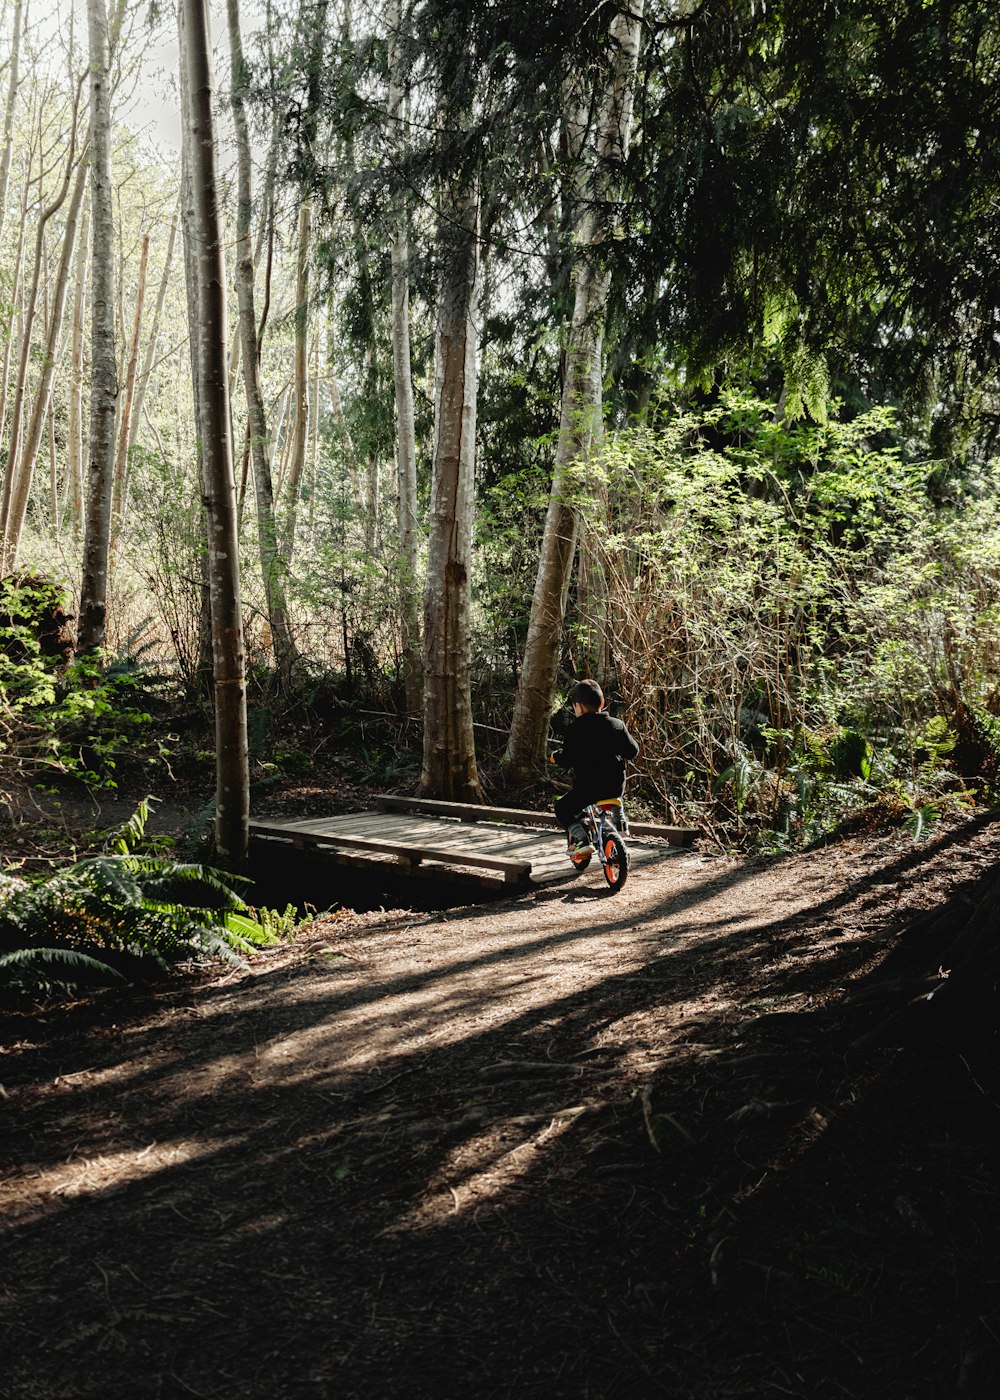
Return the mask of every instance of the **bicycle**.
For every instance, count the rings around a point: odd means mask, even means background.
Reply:
[[[604,876],[613,894],[624,886],[630,868],[630,854],[624,838],[628,833],[628,824],[622,801],[618,798],[590,803],[578,817],[601,863]],[[589,867],[592,857],[590,851],[579,856],[571,855],[570,859],[580,874]]]

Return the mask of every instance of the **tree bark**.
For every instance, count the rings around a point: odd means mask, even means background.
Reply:
[[[197,346],[199,342],[201,317],[196,254],[197,235],[194,186],[190,141],[182,140],[180,205],[187,313],[196,468],[200,493],[203,469],[202,457],[205,434],[200,376],[198,370]],[[209,695],[212,689],[212,627],[207,538],[203,537],[197,561],[200,583],[197,651],[192,674],[195,692],[199,695]],[[178,11],[181,48],[180,73],[181,111],[185,114],[189,107],[187,70],[185,57],[183,13]]]
[[[22,0],[13,0],[14,13],[9,64],[7,99],[4,112],[3,145],[0,155],[0,240],[6,223],[8,185],[13,147],[13,127],[19,80],[20,53],[24,5]]]
[[[52,298],[40,371],[31,415],[23,441],[8,465],[12,485],[8,518],[5,523],[5,557],[10,568],[15,563],[25,519],[35,463],[45,427],[53,378],[56,366],[58,343],[64,315],[81,205],[86,184],[87,167],[80,163],[67,213],[62,248]]]
[[[419,525],[417,515],[417,490],[415,424],[409,317],[409,259],[407,210],[402,200],[393,213],[393,234],[391,250],[392,338],[396,433],[399,608],[400,612],[402,673],[406,709],[411,714],[419,713],[423,689],[418,594],[419,558]],[[405,90],[401,0],[391,0],[389,15],[389,73],[388,116],[393,128],[389,137],[398,153],[404,149]]]
[[[278,674],[288,683],[296,655],[284,592],[283,563],[278,546],[269,455],[266,416],[260,376],[259,348],[254,296],[254,255],[251,240],[252,202],[250,138],[245,109],[247,77],[240,29],[239,0],[226,0],[231,59],[232,101],[237,153],[236,284],[243,372],[247,406],[248,432],[256,502],[258,547],[269,627]]]
[[[84,335],[87,259],[89,235],[89,206],[85,208],[80,235],[78,241],[70,352],[69,410],[67,436],[67,493],[70,503],[70,515],[74,532],[78,532],[83,519],[84,488],[83,483],[83,395],[84,369]]]
[[[136,443],[145,402],[145,398],[155,359],[161,319],[172,268],[180,212],[176,210],[172,219],[161,278],[149,338],[146,347],[136,389],[127,446],[130,451]],[[126,472],[126,493],[129,472]]]
[[[193,197],[193,246],[199,314],[195,355],[201,400],[202,454],[202,489],[206,513],[212,625],[216,755],[215,857],[224,866],[236,869],[245,863],[248,839],[249,779],[244,647],[241,607],[235,483],[233,469],[227,370],[226,281],[223,252],[223,233],[217,175],[216,131],[209,23],[206,0],[181,0],[182,57],[187,77],[183,134],[188,146]]]
[[[107,12],[102,0],[87,0],[90,65],[91,141],[91,372],[87,492],[77,649],[85,654],[101,650],[105,639],[110,544],[117,372],[114,336],[115,306],[113,192],[111,181],[111,104],[110,59]]]
[[[22,194],[18,237],[13,269],[11,303],[3,337],[3,362],[0,381],[0,432],[6,426],[11,362],[16,340],[15,328],[18,317],[18,309],[22,307],[22,293],[25,247],[25,234],[27,222],[27,197],[30,182],[26,180]],[[13,447],[13,441],[8,439],[8,458]]]
[[[126,507],[128,464],[127,457],[131,430],[138,364],[149,250],[149,235],[145,234],[142,241],[131,340],[128,357],[123,399],[120,412],[113,487],[113,514],[112,533],[116,537],[122,526]]]
[[[479,196],[474,176],[468,175],[444,195],[440,233],[441,279],[438,304],[435,401],[436,421],[424,611],[423,762],[419,794],[472,803],[484,800],[475,755],[471,692],[470,563],[472,528],[478,368],[479,256]]]
[[[45,396],[40,403],[37,394],[27,432],[23,433],[33,341],[32,333],[36,316],[47,225],[66,201],[77,162],[76,143],[79,88],[73,102],[70,120],[70,145],[61,186],[53,201],[42,210],[37,227],[32,277],[25,301],[18,371],[12,410],[8,452],[0,511],[0,566],[5,573],[15,565],[35,461],[43,429],[59,327],[46,326],[46,347],[43,359],[40,394]],[[63,292],[60,315],[65,304],[65,290],[83,187],[85,169],[81,163],[68,216],[61,263]]]
[[[308,296],[312,201],[308,194],[304,194],[300,202],[296,270],[296,300],[294,330],[293,432],[284,491],[285,505],[283,554],[286,565],[290,564],[294,550],[298,503],[308,435]]]
[[[619,13],[613,22],[611,73],[599,114],[594,169],[587,202],[578,219],[574,306],[566,359],[555,464],[523,660],[504,765],[513,781],[527,784],[544,763],[550,711],[558,677],[569,588],[579,529],[579,504],[585,483],[584,471],[595,433],[600,431],[602,414],[603,337],[610,274],[599,249],[607,234],[605,204],[609,171],[627,153],[643,3],[638,0],[629,13]]]

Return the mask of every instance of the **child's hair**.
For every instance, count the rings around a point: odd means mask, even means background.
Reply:
[[[584,679],[577,683],[570,692],[569,699],[571,704],[579,704],[588,709],[600,711],[604,704],[604,694],[599,684],[591,679]]]

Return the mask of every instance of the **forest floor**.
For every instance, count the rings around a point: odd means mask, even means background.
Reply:
[[[1000,1095],[994,1026],[951,1027],[941,1039],[855,1052],[851,1043],[885,1014],[884,997],[868,991],[920,962],[904,931],[917,912],[961,893],[1000,856],[1000,823],[982,819],[944,827],[919,845],[900,833],[855,837],[794,857],[742,859],[672,848],[611,897],[596,874],[507,901],[436,911],[331,912],[243,969],[194,973],[168,985],[104,994],[54,1012],[4,1016],[0,1084],[3,1238],[0,1393],[8,1400],[336,1397],[340,1400],[671,1396],[678,1400],[793,1396],[808,1400],[919,1400],[1000,1395]]]

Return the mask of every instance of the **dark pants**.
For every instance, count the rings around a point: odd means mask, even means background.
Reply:
[[[595,794],[592,789],[579,788],[574,786],[570,791],[555,800],[554,805],[555,814],[560,825],[568,832],[569,828],[579,817],[585,807],[606,794]]]

